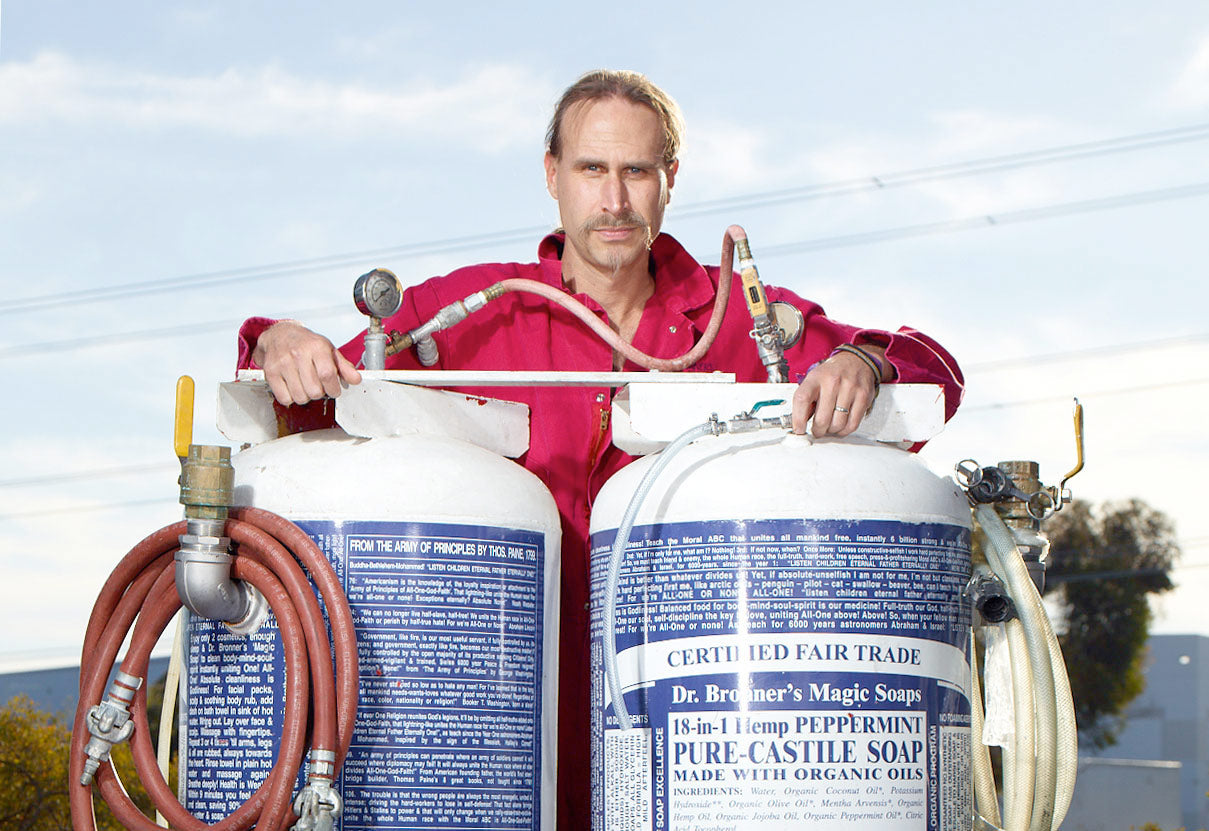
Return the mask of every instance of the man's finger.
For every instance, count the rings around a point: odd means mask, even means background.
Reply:
[[[793,430],[797,435],[805,434],[807,422],[814,413],[817,405],[818,387],[811,379],[806,379],[795,389],[792,400],[791,421]]]
[[[820,389],[812,426],[812,434],[817,437],[828,435],[833,429],[833,424],[839,422],[842,426],[842,421],[845,413],[837,411],[837,401],[835,389],[824,387]]]
[[[361,383],[361,375],[354,364],[338,350],[333,350],[336,359],[340,377],[348,384],[355,385]]]

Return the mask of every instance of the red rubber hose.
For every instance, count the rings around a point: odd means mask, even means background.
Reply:
[[[666,359],[650,356],[623,339],[591,311],[577,300],[550,286],[530,278],[506,278],[497,284],[505,291],[523,291],[541,296],[568,310],[595,332],[607,344],[626,359],[647,369],[668,372],[681,371],[696,364],[709,350],[724,320],[733,277],[732,265],[735,243],[746,239],[746,232],[739,225],[732,225],[724,232],[718,286],[710,320],[700,339],[689,351],[675,358]]]
[[[146,715],[146,688],[140,687],[130,707],[134,729],[131,741],[136,770],[154,803],[175,829],[237,831],[252,828],[279,831],[296,821],[291,806],[292,791],[306,747],[336,751],[338,771],[351,741],[357,701],[357,651],[351,611],[332,567],[307,534],[284,518],[256,508],[233,509],[225,531],[236,547],[232,576],[257,588],[264,595],[278,622],[285,654],[286,676],[283,731],[275,764],[255,793],[227,818],[211,826],[200,821],[182,806],[157,767]],[[127,633],[131,633],[131,642],[120,671],[144,679],[153,647],[181,604],[176,590],[174,554],[187,523],[179,522],[147,537],[126,555],[103,586],[87,627],[81,664],[80,690],[69,760],[69,789],[74,831],[96,831],[91,785],[82,785],[90,708],[104,698],[106,681]],[[93,781],[119,821],[130,831],[159,831],[159,827],[139,811],[125,791],[108,760],[98,770]],[[333,633],[329,643],[319,604],[307,580],[308,573],[320,590]]]

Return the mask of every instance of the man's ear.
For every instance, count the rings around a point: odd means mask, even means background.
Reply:
[[[551,153],[547,151],[544,157],[544,164],[547,190],[553,199],[558,200],[557,175],[557,160]]]
[[[667,184],[667,201],[670,202],[671,194],[674,184],[675,179],[679,166],[679,161],[677,159],[667,166],[666,172]]]

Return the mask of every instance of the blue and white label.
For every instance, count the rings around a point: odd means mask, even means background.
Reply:
[[[350,752],[336,784],[345,805],[336,828],[345,829],[540,829],[541,737],[544,543],[542,534],[522,530],[459,525],[327,520],[298,522],[330,559],[349,599],[358,636],[360,704]],[[206,823],[222,819],[254,790],[272,765],[281,729],[285,661],[273,618],[250,639],[234,635],[211,621],[193,621],[189,639],[185,784],[187,807]]]
[[[954,525],[876,520],[725,520],[637,527],[631,537],[617,597],[617,671],[635,728],[620,730],[603,679],[601,632],[604,579],[613,531],[593,535],[594,795],[596,827],[611,830],[691,829],[738,831],[809,827],[928,831],[968,827],[971,809],[969,788],[968,611],[961,598],[969,575],[969,530]]]

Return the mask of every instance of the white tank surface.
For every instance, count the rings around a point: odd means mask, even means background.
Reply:
[[[912,453],[863,439],[817,440],[776,430],[699,438],[675,454],[637,511],[616,597],[617,676],[634,729],[624,730],[605,683],[603,628],[607,560],[631,498],[656,457],[641,458],[608,481],[595,503],[592,517],[594,829],[793,828],[929,830],[970,827],[968,610],[961,597],[969,576],[970,510],[955,482],[935,475]]]
[[[454,438],[419,433],[358,439],[337,428],[289,436],[255,446],[234,456],[236,504],[267,509],[294,521],[316,540],[332,562],[348,596],[358,633],[360,704],[350,752],[337,783],[344,807],[337,826],[555,828],[558,607],[560,524],[553,498],[537,477],[500,455]],[[270,765],[280,730],[283,661],[272,625],[246,639],[201,621],[193,625],[190,642],[186,784],[193,812],[208,822],[221,817],[255,788]],[[225,752],[228,737],[264,736],[264,756]],[[223,697],[211,696],[219,677],[224,681]]]
[[[248,448],[231,459],[236,472],[235,502],[277,512],[284,516],[363,517],[366,511],[382,512],[399,519],[408,515],[451,522],[468,521],[498,524],[517,519],[533,530],[560,532],[552,496],[539,479],[516,463],[467,442],[444,436],[419,434],[370,439],[351,437],[337,427],[294,435]]]

